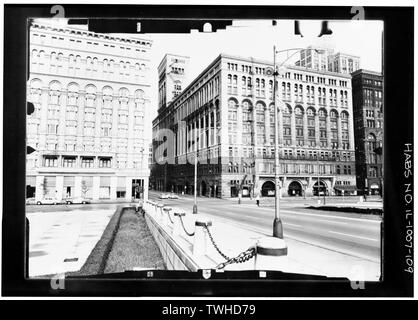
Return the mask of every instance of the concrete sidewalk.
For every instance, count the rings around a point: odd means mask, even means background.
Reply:
[[[288,265],[281,271],[292,273],[323,275],[330,277],[345,277],[353,280],[378,281],[380,276],[380,264],[372,261],[326,249],[293,239],[285,238],[288,248]],[[187,212],[184,220],[186,229],[190,232],[195,229],[194,225],[196,218],[206,218],[212,221],[213,225],[209,228],[215,242],[221,251],[230,258],[237,256],[238,254],[255,245],[258,239],[269,236],[260,232],[246,228],[237,223],[233,223],[227,219],[212,216],[203,214],[193,215],[191,208],[186,209],[173,206],[173,212],[177,209]],[[201,259],[202,263],[202,268],[207,268],[214,269],[219,264],[225,261],[223,257],[216,251],[212,243],[209,243],[208,252],[205,259]],[[225,270],[254,270],[254,257],[252,259],[244,263],[228,265]],[[191,253],[191,249],[193,245],[193,238],[183,234],[180,242],[185,252]],[[170,221],[164,228],[171,229]]]
[[[116,210],[99,210],[93,211],[79,210],[55,212],[38,212],[26,213],[30,223],[29,244],[29,276],[33,277],[37,276],[58,274],[70,271],[75,271],[79,270],[100,238],[110,219]]]

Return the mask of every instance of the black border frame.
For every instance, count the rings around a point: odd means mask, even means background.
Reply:
[[[413,293],[413,275],[404,271],[405,266],[405,227],[404,215],[405,203],[403,185],[406,181],[403,175],[405,168],[404,143],[413,143],[413,114],[414,62],[413,57],[414,7],[364,7],[366,20],[384,20],[384,69],[385,115],[384,166],[385,178],[384,209],[385,213],[384,230],[384,280],[379,283],[366,282],[364,290],[352,290],[349,282],[316,281],[300,282],[267,280],[255,281],[227,280],[205,279],[181,280],[132,279],[122,281],[118,279],[66,279],[65,290],[51,290],[50,280],[25,279],[25,212],[26,98],[27,17],[52,17],[50,4],[36,5],[4,5],[4,66],[3,175],[2,288],[2,296],[158,296],[273,297],[411,297]],[[319,19],[323,20],[352,19],[351,7],[293,6],[240,6],[128,5],[85,5],[61,4],[65,9],[65,16],[71,18],[115,18],[137,18],[220,19]]]

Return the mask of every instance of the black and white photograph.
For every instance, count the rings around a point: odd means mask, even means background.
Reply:
[[[399,89],[386,87],[385,20],[376,18],[366,19],[368,11],[362,7],[348,7],[347,18],[303,18],[296,17],[268,18],[262,16],[209,18],[183,19],[167,17],[118,17],[117,9],[113,17],[94,15],[70,16],[65,5],[50,5],[51,16],[29,16],[26,20],[26,76],[24,128],[24,171],[20,171],[24,201],[25,279],[50,282],[51,291],[64,292],[73,279],[196,279],[202,282],[219,276],[227,287],[229,279],[256,280],[259,286],[275,280],[345,283],[347,288],[359,292],[369,285],[385,284],[386,227],[395,217],[386,210],[394,185],[387,185],[387,134],[397,135],[386,130],[388,108],[401,109],[401,105],[387,105],[386,95]],[[407,277],[413,270],[412,234],[406,226],[400,250],[409,250],[401,263]],[[406,139],[399,154],[404,158],[402,177],[409,179],[413,169],[407,167],[413,143]],[[404,206],[396,218],[408,222],[409,197],[404,197]],[[412,192],[406,181],[398,188],[401,195]]]
[[[185,34],[159,34],[142,37],[125,34],[103,34],[91,32],[79,25],[68,25],[65,19],[34,19],[30,24],[30,65],[27,96],[35,110],[27,119],[27,144],[35,150],[27,155],[26,180],[27,214],[30,224],[29,276],[41,276],[81,270],[119,205],[128,206],[122,210],[118,229],[104,271],[111,273],[139,268],[195,271],[200,269],[251,270],[273,270],[375,281],[381,278],[381,238],[383,177],[382,162],[383,122],[382,21],[337,21],[327,24],[333,34],[318,36],[322,27],[321,21],[299,21],[300,36],[294,33],[295,21],[235,21],[223,30]]]

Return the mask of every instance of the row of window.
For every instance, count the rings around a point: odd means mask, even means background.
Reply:
[[[69,83],[66,87],[58,81],[54,80],[47,85],[49,98],[49,103],[55,104],[59,104],[58,100],[60,96],[67,96],[69,104],[76,105],[76,100],[83,89],[80,89],[80,85],[74,82]],[[131,93],[129,89],[123,87],[116,91],[111,87],[107,85],[100,89],[99,89],[93,84],[89,84],[84,87],[85,99],[96,99],[97,94],[101,94],[103,98],[103,104],[117,97],[118,99],[129,98]],[[31,80],[28,88],[33,102],[41,102],[41,96],[44,85],[42,81],[38,77]],[[133,93],[133,99],[139,103],[144,103],[145,93],[142,89],[136,89]],[[53,103],[50,99],[56,99]]]
[[[324,160],[351,161],[354,156],[351,152],[329,151],[304,150],[300,149],[287,149],[285,148],[280,150],[280,157],[286,159],[301,159]],[[246,158],[255,156],[254,149],[256,150],[256,156],[262,158],[270,159],[274,158],[275,154],[275,148],[266,148],[242,147],[242,156],[245,157]],[[229,147],[229,157],[237,157],[241,156],[239,153],[240,148],[236,147]]]
[[[74,167],[78,166],[77,157],[73,156],[64,156],[61,160],[61,164],[60,166],[65,167]],[[59,165],[59,158],[56,156],[43,156],[43,165],[46,167],[58,167]],[[86,157],[82,156],[79,163],[80,167],[85,168],[92,168],[96,166],[95,161],[96,161],[94,157]],[[108,157],[99,157],[97,164],[99,168],[111,168],[112,159]]]
[[[85,122],[83,129],[83,136],[95,136],[95,122]],[[77,135],[77,123],[72,122],[66,124],[66,129],[65,134],[70,135]],[[101,129],[101,137],[110,137],[112,134],[112,128],[110,124],[102,124]],[[58,134],[59,130],[59,124],[47,124],[47,134]],[[32,123],[28,125],[28,133],[33,134],[39,134],[39,124]],[[128,137],[128,127],[118,127],[118,137]],[[143,126],[134,128],[134,136],[138,138],[143,137],[144,133]]]
[[[260,67],[256,67],[242,64],[240,69],[238,63],[227,63],[227,69],[232,71],[236,71],[241,70],[239,71],[252,74],[256,74],[265,75],[266,73],[266,68]],[[293,72],[293,79],[299,81],[303,81],[303,74],[295,72]],[[315,77],[310,75],[305,75],[305,81],[308,82],[315,83]],[[320,84],[325,84],[327,78],[318,76],[316,78],[316,82]],[[338,81],[335,79],[328,78],[328,84],[336,86]],[[347,87],[349,81],[343,80],[339,80],[339,86]],[[286,72],[282,77],[290,79],[292,72]]]
[[[102,43],[104,48],[110,48],[120,50],[134,51],[137,53],[147,51],[143,48],[136,48],[134,47],[140,45],[143,46],[151,46],[149,42],[138,39],[126,39],[117,37],[113,37],[109,35],[78,30],[66,29],[60,29],[61,32],[68,32],[75,35],[89,39],[80,39],[76,37],[74,38],[62,35],[54,34],[45,34],[39,29],[50,29],[43,25],[36,25],[31,27],[37,29],[31,29],[31,41],[37,42],[39,41],[43,44],[59,45],[66,42],[73,43],[78,47],[81,45],[88,47],[89,46],[99,47]],[[118,41],[123,42],[118,44],[114,43],[101,42],[101,40],[94,40],[93,38],[97,39],[102,38],[106,40]],[[102,50],[100,47],[95,50]]]
[[[39,51],[34,48],[31,55],[31,65],[32,71],[48,71],[52,73],[57,73],[62,74],[66,72],[72,75],[83,75],[90,76],[99,75],[107,77],[118,75],[122,77],[127,77],[134,76],[136,80],[145,76],[146,67],[145,63],[137,63],[126,61],[115,61],[112,59],[106,59],[100,60],[96,57],[86,56],[88,57],[83,58],[79,55],[75,55],[71,54],[67,57],[61,53],[51,52],[49,55],[42,50]]]
[[[352,169],[350,165],[329,165],[297,164],[292,164],[284,163],[280,166],[282,174],[290,173],[297,174],[318,174],[316,173],[325,174],[337,174],[352,175]],[[239,164],[236,162],[230,162],[227,169],[228,173],[253,173],[255,165],[254,163],[245,163]],[[274,163],[258,163],[258,171],[261,173],[274,173]]]

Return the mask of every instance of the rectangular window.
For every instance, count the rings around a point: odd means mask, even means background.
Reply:
[[[47,167],[56,167],[58,166],[58,162],[57,157],[45,157],[44,160],[44,166]]]
[[[63,167],[75,167],[76,162],[76,158],[74,157],[64,157],[63,160]]]
[[[51,134],[57,134],[58,129],[58,125],[56,124],[49,124],[47,130],[48,128],[48,133]]]
[[[94,164],[94,159],[91,157],[83,157],[82,160],[82,168],[93,168]]]
[[[102,168],[110,168],[111,166],[111,159],[109,158],[100,158],[99,161],[99,167]]]

